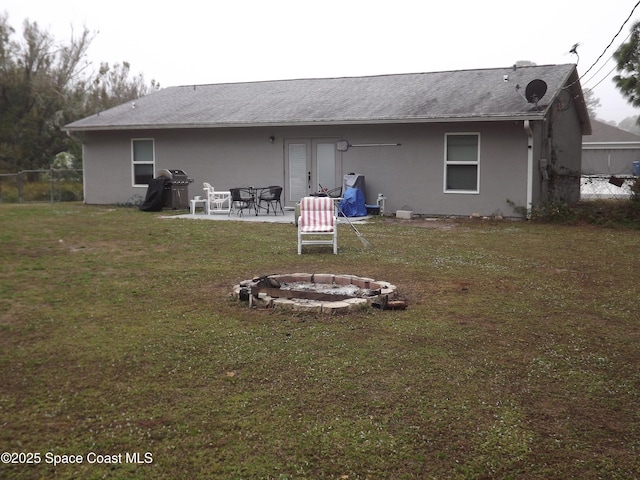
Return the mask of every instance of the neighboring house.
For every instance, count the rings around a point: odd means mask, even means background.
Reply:
[[[570,202],[579,200],[579,179],[572,174],[559,190],[558,173],[580,171],[582,136],[592,132],[575,65],[569,64],[343,78],[309,79],[169,87],[136,100],[67,125],[66,130],[83,141],[85,201],[90,204],[123,204],[137,195],[144,197],[148,183],[160,169],[182,169],[194,180],[189,195],[201,195],[203,181],[222,191],[237,186],[283,185],[283,205],[291,207],[304,196],[319,190],[319,185],[329,188],[341,186],[345,174],[354,172],[364,176],[366,203],[374,203],[379,192],[385,195],[387,213],[403,209],[426,215],[520,215],[523,208],[541,203],[549,194],[560,195]]]
[[[640,136],[596,120],[591,120],[592,130],[592,135],[583,139],[582,150],[582,175],[631,175],[633,162],[640,161]]]

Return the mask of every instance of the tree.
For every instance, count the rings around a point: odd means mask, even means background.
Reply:
[[[636,116],[627,117],[618,124],[618,128],[636,134],[640,134],[640,128],[639,119],[640,117],[636,115]]]
[[[10,26],[7,14],[0,14],[0,172],[11,173],[21,170],[48,168],[59,153],[69,152],[80,161],[81,150],[78,141],[67,136],[61,129],[66,124],[93,113],[139,97],[160,86],[155,81],[147,88],[142,75],[129,79],[130,67],[127,62],[110,68],[108,64],[102,63],[98,71],[93,73],[86,54],[94,37],[85,27],[78,36],[72,36],[69,44],[58,44],[48,32],[41,30],[37,23],[24,20],[21,42],[13,40],[15,30]]]
[[[121,104],[127,101],[138,98],[147,94],[151,91],[159,88],[159,84],[152,79],[150,87],[146,85],[143,75],[140,74],[130,79],[130,64],[125,61],[121,64],[116,64],[111,68],[108,63],[101,63],[99,70],[92,82],[92,86],[87,96],[87,103],[85,107],[88,112],[93,113],[106,110]]]
[[[597,115],[596,109],[601,106],[600,99],[594,96],[593,90],[585,90],[583,94],[584,94],[584,98],[588,113],[591,119],[596,119]]]
[[[90,43],[89,33],[85,30],[80,37],[67,46],[58,46],[47,32],[40,30],[37,23],[25,21],[23,27],[23,43],[12,42],[9,35],[14,32],[5,15],[0,18],[1,43],[0,88],[0,165],[5,169],[34,169],[47,165],[54,156],[66,148],[67,140],[60,128],[68,118],[65,114],[67,90],[77,72],[79,61],[83,58]]]
[[[616,69],[620,74],[613,77],[616,86],[634,107],[640,107],[640,22],[636,22],[631,28],[631,33],[627,42],[620,45],[613,55],[613,57],[617,64]]]

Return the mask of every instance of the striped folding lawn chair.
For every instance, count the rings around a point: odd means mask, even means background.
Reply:
[[[333,245],[333,254],[337,254],[337,216],[335,211],[334,200],[329,197],[303,197],[300,203],[300,215],[298,219],[298,254],[302,254],[302,245]]]

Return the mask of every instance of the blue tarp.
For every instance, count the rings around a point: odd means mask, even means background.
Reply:
[[[343,215],[347,217],[359,217],[366,216],[367,214],[365,203],[364,195],[360,189],[350,187],[346,191],[339,205],[340,210]]]

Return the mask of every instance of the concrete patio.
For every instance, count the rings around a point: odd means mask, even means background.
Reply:
[[[295,224],[295,210],[285,209],[284,214],[278,213],[278,215],[262,213],[258,215],[247,213],[241,216],[232,211],[230,215],[226,213],[213,213],[208,215],[204,213],[167,215],[163,215],[163,218],[174,218],[198,220],[219,221],[229,221],[273,223]],[[350,217],[349,220],[352,224],[365,224],[367,220],[373,218],[370,216],[364,217]],[[337,222],[347,224],[347,220],[343,217],[339,217]]]

